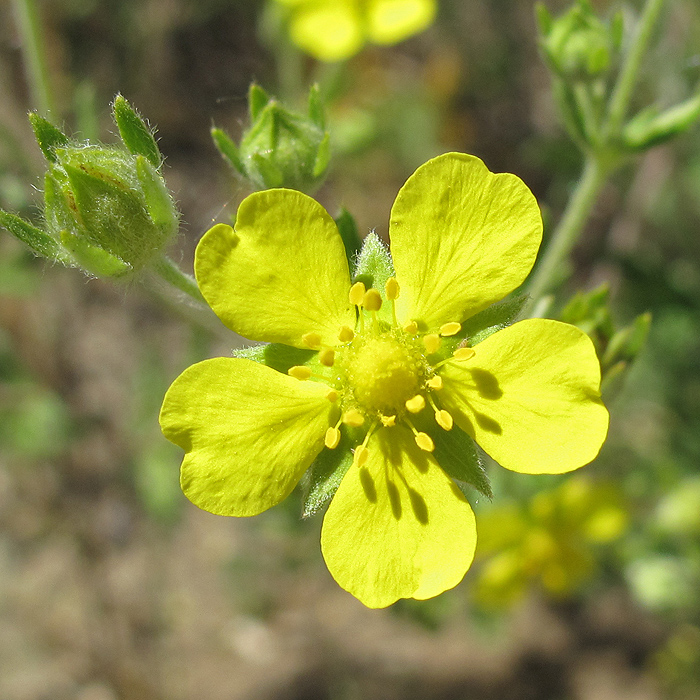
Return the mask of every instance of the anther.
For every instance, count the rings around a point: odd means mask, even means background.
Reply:
[[[426,349],[427,355],[434,354],[438,350],[441,344],[441,340],[439,334],[428,334],[423,337],[423,343]]]
[[[358,411],[357,409],[351,408],[343,414],[342,418],[342,422],[347,425],[351,427],[361,427],[364,423],[365,420],[363,414]]]
[[[461,324],[457,322],[448,322],[440,327],[440,336],[453,336],[457,334],[461,329]]]
[[[418,413],[425,408],[425,400],[423,396],[418,394],[413,397],[405,402],[405,406],[410,413]]]
[[[443,380],[439,375],[435,375],[426,382],[427,386],[433,390],[438,390],[442,389],[443,385]]]
[[[453,419],[450,413],[443,409],[439,409],[435,411],[435,417],[436,421],[440,427],[447,431],[451,430],[453,426]]]
[[[390,277],[387,281],[385,287],[386,296],[388,300],[392,301],[396,300],[399,296],[399,286],[398,282],[395,277]]]
[[[435,448],[434,443],[430,436],[423,432],[417,432],[415,435],[415,441],[420,449],[429,452],[433,452]]]
[[[389,416],[385,416],[383,415],[379,417],[384,427],[391,427],[395,426],[396,422],[396,417],[395,415]]]
[[[355,449],[353,462],[355,466],[361,467],[366,463],[369,456],[369,451],[367,447],[363,444]]]
[[[382,299],[378,290],[371,288],[365,292],[362,303],[363,307],[368,311],[373,312],[379,311],[382,305]]]
[[[465,347],[463,348],[459,348],[455,351],[453,356],[455,360],[467,360],[472,358],[476,354],[474,349],[469,347]]]
[[[409,321],[403,326],[403,330],[410,335],[415,335],[418,331],[418,324],[414,321]]]
[[[327,448],[331,449],[335,449],[338,445],[340,441],[341,437],[340,430],[336,427],[329,427],[326,432],[324,441]]]
[[[302,341],[308,348],[316,350],[320,348],[321,342],[321,338],[319,334],[314,332],[303,334]]]
[[[329,388],[326,394],[326,397],[331,403],[335,403],[338,399],[338,393],[335,389]]]
[[[360,282],[356,282],[350,289],[349,294],[349,300],[352,305],[356,306],[360,306],[362,305],[366,290],[364,283]]]
[[[354,337],[354,332],[350,327],[346,326],[342,326],[339,333],[338,338],[343,343],[352,341]]]
[[[335,357],[335,351],[331,348],[323,348],[319,353],[319,362],[323,365],[327,367],[331,367],[334,365]]]
[[[301,381],[309,379],[311,375],[311,371],[308,367],[304,366],[292,366],[287,370],[288,375]]]

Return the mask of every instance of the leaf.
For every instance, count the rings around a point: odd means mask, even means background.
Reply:
[[[462,488],[462,484],[467,484],[475,488],[489,499],[493,499],[493,492],[477,448],[472,438],[455,425],[451,430],[447,431],[441,429],[430,432],[436,447],[433,454],[441,468]]]
[[[154,167],[159,168],[162,162],[162,158],[152,131],[145,122],[122,95],[118,94],[113,102],[113,116],[123,142],[131,154],[144,156]]]

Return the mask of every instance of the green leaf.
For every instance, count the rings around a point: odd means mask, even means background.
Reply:
[[[254,83],[250,85],[248,96],[249,112],[251,121],[255,121],[261,112],[270,101],[270,97],[266,91],[257,84]]]
[[[362,244],[354,218],[351,214],[345,207],[341,207],[341,214],[334,220],[337,226],[345,247],[347,259],[350,261],[354,260],[358,254]]]
[[[245,175],[245,170],[240,157],[238,148],[233,140],[221,129],[214,127],[210,132],[215,145],[221,154],[231,167],[241,175]]]
[[[373,287],[383,293],[386,281],[395,274],[392,258],[388,249],[375,232],[371,231],[365,238],[356,262],[353,278],[354,281],[362,281],[367,288]]]
[[[46,233],[13,214],[0,210],[0,225],[38,254],[49,259],[57,260],[69,264],[56,241]]]
[[[654,107],[648,108],[636,115],[625,127],[623,133],[623,141],[629,149],[637,151],[644,150],[660,144],[686,131],[697,122],[700,117],[700,93],[691,98],[659,114]]]
[[[334,495],[353,461],[353,454],[350,449],[350,442],[344,429],[339,446],[332,450],[325,448],[320,453],[305,474],[302,480],[302,517],[307,518],[318,512]]]
[[[441,468],[462,488],[462,485],[467,484],[475,488],[489,499],[493,498],[493,492],[481,458],[474,442],[469,435],[456,426],[449,431],[437,429],[430,432],[436,447],[433,454]]]
[[[513,298],[504,300],[492,305],[464,322],[461,331],[455,338],[467,338],[472,346],[484,340],[494,333],[513,323],[521,312],[528,298],[526,293]]]
[[[154,167],[159,168],[162,162],[162,158],[152,131],[145,122],[122,95],[117,95],[113,104],[113,116],[123,142],[132,154],[144,156]]]
[[[40,116],[35,112],[29,112],[29,120],[35,135],[36,140],[46,159],[51,162],[55,163],[57,159],[55,151],[56,147],[63,147],[68,145],[69,141],[68,137],[56,127],[48,121]]]
[[[147,210],[154,224],[170,234],[174,234],[177,230],[178,222],[178,216],[167,188],[161,176],[144,156],[137,156],[136,165],[136,173],[144,195]]]

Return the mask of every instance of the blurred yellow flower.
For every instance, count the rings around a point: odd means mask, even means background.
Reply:
[[[346,59],[357,53],[366,42],[384,45],[395,44],[427,28],[434,20],[436,9],[436,0],[275,0],[289,10],[289,29],[292,41],[305,52],[322,61],[332,62]]]

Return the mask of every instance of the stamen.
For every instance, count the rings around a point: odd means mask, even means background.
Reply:
[[[372,288],[367,290],[363,298],[362,305],[367,311],[374,312],[379,311],[382,305],[382,299],[378,290]]]
[[[349,342],[353,340],[354,336],[354,332],[350,327],[346,326],[342,326],[339,333],[338,338],[342,343]]]
[[[331,403],[335,403],[338,399],[339,394],[338,394],[337,390],[330,388],[328,388],[326,395],[327,401],[328,399]]]
[[[386,296],[388,300],[392,301],[396,300],[399,296],[399,286],[398,282],[395,277],[390,277],[387,281],[385,287]]]
[[[316,350],[320,349],[321,343],[321,338],[319,334],[314,332],[310,332],[302,336],[302,341],[308,348]]]
[[[324,441],[327,448],[331,449],[335,449],[338,445],[340,441],[341,437],[340,430],[336,427],[329,427],[326,432]]]
[[[463,347],[456,350],[453,355],[454,359],[459,361],[471,359],[476,354],[474,349],[469,347]]]
[[[443,409],[435,410],[435,417],[436,421],[440,427],[447,431],[451,430],[453,426],[454,422],[452,417],[450,413]]]
[[[449,322],[440,327],[440,336],[453,336],[457,334],[461,329],[461,324],[457,322]]]
[[[409,321],[403,326],[403,330],[410,335],[415,335],[418,331],[418,324],[414,321]]]
[[[297,379],[301,381],[308,380],[311,376],[311,371],[308,367],[304,366],[292,366],[287,371],[288,375]]]
[[[413,397],[405,402],[405,405],[408,411],[415,414],[421,412],[425,407],[425,400],[423,396],[418,394]]]
[[[351,408],[343,414],[342,418],[342,422],[347,425],[351,427],[360,427],[364,424],[365,420],[364,415],[354,408]]]
[[[367,447],[367,444],[370,438],[377,426],[375,422],[368,431],[361,445],[356,448],[354,455],[353,464],[359,467],[363,466],[366,463],[369,456],[369,451]]]
[[[437,334],[428,334],[423,337],[423,343],[426,349],[427,355],[434,354],[438,350],[441,344],[441,337]]]
[[[389,416],[385,416],[383,415],[379,417],[384,427],[391,427],[395,426],[396,422],[396,417],[395,415]]]
[[[335,350],[331,348],[325,348],[320,351],[319,356],[319,362],[323,365],[327,367],[331,367],[334,365],[335,355]]]
[[[352,305],[361,307],[366,290],[364,283],[360,282],[356,282],[350,289],[349,294],[349,300]]]
[[[417,431],[414,425],[408,419],[404,418],[405,421],[413,433],[415,441],[419,448],[428,452],[432,452],[435,447],[433,440],[426,433]]]
[[[429,379],[426,383],[429,388],[433,390],[438,390],[442,389],[443,385],[443,380],[438,374]]]

